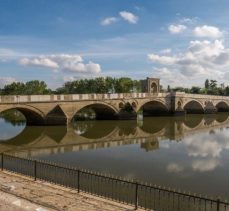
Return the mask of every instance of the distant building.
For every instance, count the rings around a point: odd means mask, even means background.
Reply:
[[[141,80],[142,92],[151,93],[159,93],[160,91],[160,79],[158,78],[151,78],[147,77],[145,80]]]

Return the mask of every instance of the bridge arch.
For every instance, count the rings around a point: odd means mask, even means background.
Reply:
[[[85,110],[90,109],[94,111],[95,115],[95,119],[99,120],[103,120],[116,119],[118,114],[118,112],[116,108],[111,105],[108,104],[103,102],[94,102],[85,105],[76,110],[72,119],[76,116],[77,116],[82,112]]]
[[[158,100],[151,100],[144,102],[138,110],[138,111],[142,110],[143,114],[143,116],[157,116],[168,115],[169,113],[169,109],[166,104],[162,101]]]
[[[8,111],[13,109],[17,110],[23,114],[26,120],[26,125],[44,125],[45,123],[45,116],[43,112],[42,112],[38,109],[34,107],[25,105],[18,105],[14,106],[8,106],[1,109],[0,107],[0,112]]]
[[[101,139],[105,137],[109,137],[110,134],[114,131],[117,126],[111,121],[100,121],[95,123],[94,121],[80,121],[75,123],[73,128],[75,133],[78,135],[91,140],[92,139]]]
[[[227,113],[218,113],[216,117],[216,121],[219,123],[224,123],[228,122],[229,118],[229,114]]]
[[[216,107],[218,112],[225,112],[229,111],[229,107],[228,103],[225,102],[225,101],[221,101],[219,102],[214,106]]]
[[[199,101],[195,100],[191,100],[189,101],[185,104],[183,108],[186,112],[186,113],[190,114],[189,113],[195,114],[199,114],[204,113],[204,109],[202,105]]]
[[[188,116],[188,117],[184,119],[183,123],[186,128],[190,130],[191,129],[196,129],[200,127],[202,124],[203,126],[204,116],[205,115],[192,115]]]
[[[142,129],[141,130],[148,134],[153,135],[157,134],[161,134],[165,129],[168,124],[168,120],[167,117],[156,117],[154,118],[148,118],[144,119],[143,124],[140,126],[138,126]]]

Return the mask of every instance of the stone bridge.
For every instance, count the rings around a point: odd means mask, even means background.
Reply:
[[[223,96],[204,95],[194,94],[188,94],[181,92],[173,92],[169,93],[130,93],[108,94],[83,94],[61,95],[49,95],[7,96],[0,96],[0,112],[12,109],[16,109],[24,115],[27,121],[27,125],[65,125],[72,121],[74,116],[85,108],[91,108],[96,114],[96,119],[130,119],[137,118],[138,113],[142,112],[143,116],[166,115],[180,115],[188,113],[212,113],[224,111],[229,111],[229,97]]]

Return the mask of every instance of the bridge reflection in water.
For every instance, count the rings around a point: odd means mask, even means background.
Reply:
[[[222,113],[221,114],[211,115],[188,115],[184,117],[160,117],[146,118],[142,121],[80,121],[72,125],[67,126],[27,126],[20,134],[13,138],[6,140],[0,142],[0,152],[10,152],[16,155],[25,156],[34,156],[48,154],[52,154],[64,152],[87,150],[133,144],[140,144],[140,147],[148,151],[159,149],[159,141],[167,140],[179,142],[185,137],[193,135],[197,133],[210,131],[211,132],[217,128],[229,127],[229,118],[228,114]]]
[[[15,155],[33,157],[74,166],[78,166],[96,171],[118,175],[131,179],[135,178],[145,181],[190,191],[216,196],[220,195],[224,198],[229,198],[229,186],[228,181],[229,173],[228,169],[229,163],[229,118],[228,113],[219,113],[221,114],[203,115],[188,115],[181,117],[160,117],[146,118],[142,121],[82,121],[67,127],[62,126],[36,127],[26,127],[20,134],[13,138],[0,142],[0,152],[9,152]]]

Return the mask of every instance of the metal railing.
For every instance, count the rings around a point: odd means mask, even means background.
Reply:
[[[37,180],[37,179],[67,187],[77,190],[79,192],[84,192],[116,201],[122,203],[135,206],[135,209],[142,208],[148,210],[165,211],[169,210],[174,211],[229,211],[229,203],[219,199],[213,199],[197,195],[173,190],[154,185],[150,185],[139,182],[113,177],[91,172],[85,170],[73,168],[37,160],[26,158],[17,157],[12,155],[1,153],[0,159],[1,169],[4,170],[28,176]]]

